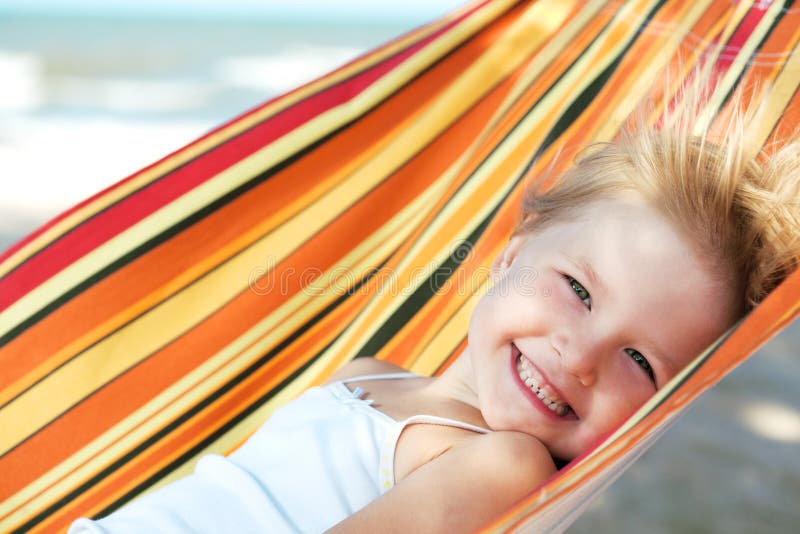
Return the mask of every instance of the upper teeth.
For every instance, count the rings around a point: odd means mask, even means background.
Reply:
[[[558,415],[565,415],[569,409],[569,405],[561,402],[557,399],[546,396],[540,384],[531,375],[533,374],[527,359],[520,355],[517,361],[517,368],[519,375],[522,380],[546,406]]]

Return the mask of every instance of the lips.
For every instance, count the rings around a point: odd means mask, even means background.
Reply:
[[[531,361],[512,343],[511,348],[512,364],[516,381],[525,395],[533,405],[547,416],[558,419],[577,419],[576,415],[563,395]]]

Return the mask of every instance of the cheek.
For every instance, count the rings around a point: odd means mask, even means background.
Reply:
[[[491,303],[486,295],[485,295],[480,298],[471,314],[468,329],[468,338],[471,343],[477,342],[480,338],[482,338],[491,318]]]
[[[574,312],[575,303],[570,300],[570,294],[561,283],[562,279],[556,274],[543,277],[537,270],[527,274],[522,270],[516,271],[512,270],[507,278],[488,290],[479,300],[472,313],[469,326],[469,337],[471,341],[486,340],[490,336],[493,343],[504,343],[516,337],[543,335],[551,325],[563,318],[571,317]]]
[[[499,284],[490,288],[481,296],[472,312],[470,320],[470,330],[491,330],[496,328],[503,323],[502,311],[506,308],[511,295],[508,286],[504,284]]]
[[[635,370],[620,370],[616,383],[603,391],[602,398],[597,399],[600,406],[605,406],[604,413],[599,415],[608,421],[606,425],[608,431],[614,429],[643,405],[655,394],[654,389],[646,382],[635,375]]]
[[[606,398],[602,410],[598,410],[591,422],[585,421],[581,430],[577,433],[570,436],[560,444],[560,449],[566,457],[572,458],[583,453],[616,430],[649,399],[650,395],[645,398],[640,398],[635,402],[631,402],[631,398],[613,400]]]

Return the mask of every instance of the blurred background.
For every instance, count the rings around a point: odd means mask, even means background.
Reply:
[[[443,14],[460,4],[460,0],[313,1],[111,0],[0,0],[0,251],[63,210],[176,149],[237,114],[336,67],[363,52]],[[726,533],[797,532],[800,524],[800,396],[798,392],[800,325],[798,321],[711,391],[589,508],[569,532]]]

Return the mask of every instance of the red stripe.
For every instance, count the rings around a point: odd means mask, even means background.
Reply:
[[[741,53],[742,48],[764,16],[766,10],[771,2],[758,1],[749,10],[728,42],[717,63],[717,71],[722,75],[729,69],[734,60]]]
[[[725,45],[716,62],[707,82],[707,94],[711,94],[715,89],[719,81],[724,75],[741,52],[743,46],[750,37],[753,31],[763,18],[768,5],[758,2],[750,8],[731,37]],[[673,110],[679,103],[681,93],[677,92],[669,101],[668,109]],[[712,38],[708,49],[713,50],[719,45],[721,32]],[[686,83],[690,83],[696,74],[692,71],[687,78]],[[663,115],[658,121],[660,125],[663,120]],[[700,63],[705,63],[704,58]],[[703,58],[708,57],[704,53]]]
[[[113,206],[93,217],[91,221],[77,227],[5,276],[0,285],[0,312],[41,283],[86,254],[220,172],[322,113],[352,99],[408,58],[477,10],[480,6],[475,7],[421,41],[381,63],[340,84],[313,96],[279,113],[270,119],[238,136],[126,198],[124,202]],[[62,215],[8,251],[4,257],[69,214],[72,210]]]

